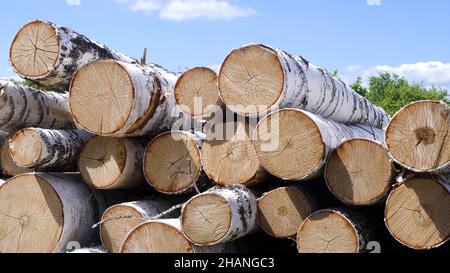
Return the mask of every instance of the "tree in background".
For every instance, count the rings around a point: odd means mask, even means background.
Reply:
[[[381,107],[392,116],[404,106],[412,102],[420,100],[440,100],[445,101],[448,105],[450,102],[446,97],[449,95],[447,90],[434,87],[426,88],[422,84],[414,83],[410,83],[404,78],[394,74],[386,73],[379,73],[381,74],[369,77],[369,84],[367,88],[363,86],[361,77],[358,77],[355,83],[351,86],[356,92],[365,97],[374,104]]]

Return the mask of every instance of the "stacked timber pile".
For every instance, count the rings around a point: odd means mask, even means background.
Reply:
[[[179,76],[155,64],[147,64],[144,57],[139,61],[114,51],[68,28],[43,21],[33,21],[20,29],[11,44],[10,63],[21,77],[53,91],[44,91],[9,80],[0,80],[0,164],[4,179],[0,179],[0,252],[147,253],[246,253],[266,249],[272,252],[326,253],[367,252],[380,244],[382,252],[396,244],[419,250],[437,248],[448,242],[450,231],[450,107],[442,102],[422,101],[406,106],[391,119],[385,111],[375,106],[325,70],[310,63],[305,59],[265,45],[252,44],[232,51],[225,59],[219,73],[205,67],[192,68]],[[297,246],[278,244],[292,240]]]

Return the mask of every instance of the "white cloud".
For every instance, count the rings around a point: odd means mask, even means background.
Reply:
[[[149,13],[156,12],[160,18],[168,20],[179,21],[198,19],[203,18],[211,20],[228,20],[239,17],[247,17],[256,14],[256,11],[247,7],[241,7],[231,3],[227,0],[115,0],[116,2],[128,5],[129,9],[135,12],[140,11]]]
[[[368,5],[371,6],[381,6],[382,2],[381,0],[366,0]]]
[[[67,5],[72,6],[80,6],[81,4],[81,0],[66,0]]]

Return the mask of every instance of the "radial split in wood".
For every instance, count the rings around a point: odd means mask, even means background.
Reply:
[[[392,192],[387,201],[385,211],[385,219],[386,225],[391,234],[401,243],[411,248],[419,250],[423,250],[437,247],[445,243],[450,238],[450,187],[449,185],[431,178],[412,178],[403,183]]]

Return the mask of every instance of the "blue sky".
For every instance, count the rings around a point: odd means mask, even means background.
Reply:
[[[338,69],[341,77],[350,83],[358,75],[366,76],[381,71],[389,71],[403,75],[411,80],[450,88],[450,1],[444,0],[287,0],[134,0],[0,0],[2,14],[0,38],[0,77],[14,77],[8,62],[8,47],[16,31],[25,23],[34,19],[44,19],[70,27],[120,52],[137,57],[141,55],[144,47],[148,48],[150,61],[158,63],[170,69],[179,71],[186,67],[203,66],[218,66],[230,50],[251,42],[266,43],[305,57],[313,63],[331,70]]]

